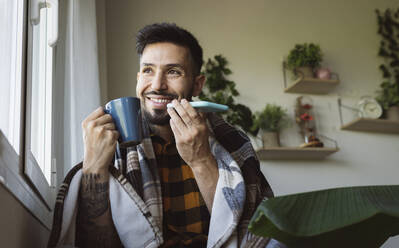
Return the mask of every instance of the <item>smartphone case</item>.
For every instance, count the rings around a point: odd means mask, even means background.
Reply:
[[[206,101],[193,101],[195,102],[190,102],[191,106],[201,112],[220,112],[227,111],[229,107],[225,105],[221,104],[214,103]],[[170,102],[167,106],[169,109],[169,107],[173,107],[171,103]]]

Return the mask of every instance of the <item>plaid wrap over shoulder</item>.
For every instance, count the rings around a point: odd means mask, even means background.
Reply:
[[[221,187],[222,194],[233,216],[234,230],[227,230],[230,236],[235,235],[235,242],[237,247],[264,247],[271,243],[269,238],[258,237],[248,232],[248,224],[256,208],[265,197],[269,198],[273,196],[271,188],[260,170],[259,161],[248,137],[241,131],[231,126],[216,114],[208,114],[208,123],[211,133],[209,140],[212,152],[218,162],[219,180],[217,187]],[[143,136],[142,143],[135,147],[129,147],[125,149],[118,147],[116,153],[114,165],[110,167],[110,173],[126,191],[132,192],[131,194],[139,196],[143,200],[135,203],[140,206],[143,215],[148,219],[155,234],[157,242],[161,244],[163,240],[162,235],[162,222],[163,216],[161,182],[158,171],[155,153],[152,144],[148,124],[143,121]],[[80,163],[72,169],[61,186],[55,207],[53,224],[48,247],[55,247],[59,242],[62,223],[62,213],[64,205],[64,200],[68,192],[69,185],[73,177],[81,167]],[[230,239],[224,236],[211,244],[208,239],[208,247],[223,247]],[[212,215],[217,213],[218,204],[215,194],[214,205]],[[210,234],[212,233],[212,221],[211,219]]]

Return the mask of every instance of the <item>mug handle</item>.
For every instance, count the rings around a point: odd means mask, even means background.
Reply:
[[[103,107],[103,109],[104,113],[109,114],[110,114],[110,112],[107,108],[106,110],[106,107]],[[118,144],[122,142],[121,137],[119,134],[118,143]],[[117,131],[119,132],[118,129]]]

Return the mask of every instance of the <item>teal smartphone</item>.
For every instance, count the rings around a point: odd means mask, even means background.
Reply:
[[[201,112],[223,112],[228,110],[229,108],[227,105],[219,104],[211,102],[205,101],[193,101],[195,102],[190,102],[191,106]],[[168,108],[173,107],[171,103],[167,104],[167,106]]]

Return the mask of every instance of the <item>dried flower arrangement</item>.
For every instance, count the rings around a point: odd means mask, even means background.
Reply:
[[[296,99],[295,119],[300,128],[300,132],[304,139],[305,142],[299,147],[323,147],[324,145],[316,136],[316,128],[314,115],[312,110],[313,106],[312,101],[310,97],[305,97],[301,96]]]

